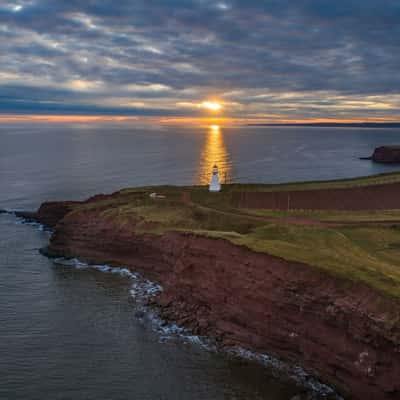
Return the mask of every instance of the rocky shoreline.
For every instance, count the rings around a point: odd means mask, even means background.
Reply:
[[[263,253],[258,253],[223,239],[216,239],[185,232],[169,232],[162,234],[134,233],[131,226],[127,228],[115,225],[113,219],[93,209],[83,212],[70,212],[82,202],[52,202],[43,204],[37,213],[19,213],[55,229],[45,254],[54,257],[79,258],[87,263],[123,265],[162,285],[163,290],[152,302],[158,308],[162,316],[189,329],[195,334],[212,337],[222,346],[237,346],[261,353],[268,353],[292,363],[298,363],[311,373],[334,386],[348,399],[379,400],[395,400],[400,394],[400,331],[399,327],[400,309],[398,300],[383,296],[365,285],[329,275],[305,264],[289,261]],[[112,195],[91,197],[90,202],[112,197]]]

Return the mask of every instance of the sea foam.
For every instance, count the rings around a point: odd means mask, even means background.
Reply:
[[[69,259],[61,257],[59,258],[53,258],[52,261],[56,264],[67,266],[71,266],[77,269],[87,269],[96,270],[105,273],[115,274],[132,280],[132,286],[129,293],[135,298],[139,297],[143,298],[153,296],[162,291],[162,286],[143,278],[139,273],[133,272],[126,267],[117,267],[106,265],[94,265],[83,262],[76,258]]]
[[[56,264],[73,267],[80,270],[89,269],[96,270],[105,273],[116,274],[126,278],[132,281],[132,285],[130,289],[130,294],[135,301],[135,314],[139,316],[138,320],[145,320],[150,323],[151,327],[158,335],[160,342],[178,339],[184,342],[201,347],[208,351],[217,352],[221,350],[216,343],[208,338],[191,334],[187,329],[174,323],[169,323],[160,317],[160,315],[151,307],[147,305],[150,298],[160,293],[164,289],[159,285],[144,278],[138,272],[133,272],[126,267],[115,267],[107,265],[93,265],[83,262],[76,258],[71,259],[61,258],[56,258],[52,260]],[[277,379],[282,379],[282,376],[286,376],[291,380],[320,398],[329,396],[334,397],[338,400],[343,400],[331,387],[319,381],[299,366],[290,365],[278,359],[267,354],[256,353],[240,347],[223,347],[223,352],[232,357],[258,362],[265,366]]]

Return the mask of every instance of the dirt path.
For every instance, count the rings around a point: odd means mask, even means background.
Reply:
[[[275,218],[258,216],[235,210],[235,214],[247,217],[247,218],[259,221],[266,223],[287,224],[299,225],[314,226],[337,226],[337,223],[325,222],[311,218],[304,217],[300,217],[292,216],[294,217]],[[221,210],[216,208],[208,207],[198,203],[193,202],[190,195],[190,192],[186,191],[182,191],[182,201],[185,205],[194,206],[198,207],[205,210],[222,213],[226,215],[231,215],[232,213]]]

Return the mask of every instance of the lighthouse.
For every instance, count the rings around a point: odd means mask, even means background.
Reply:
[[[211,192],[218,192],[221,190],[221,186],[219,178],[218,168],[217,165],[214,165],[212,172],[211,183],[210,181],[209,190]]]

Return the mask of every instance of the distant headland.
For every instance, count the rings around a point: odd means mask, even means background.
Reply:
[[[345,123],[321,122],[315,123],[250,123],[246,126],[259,126],[282,127],[317,127],[347,127],[352,128],[350,127],[357,128],[400,128],[400,122],[373,122]]]
[[[381,146],[376,148],[371,156],[365,157],[360,157],[360,159],[365,160],[371,160],[378,163],[391,164],[400,164],[400,146]]]

